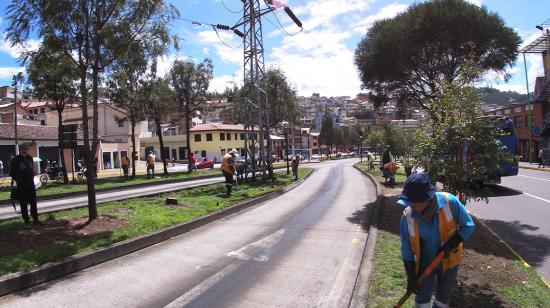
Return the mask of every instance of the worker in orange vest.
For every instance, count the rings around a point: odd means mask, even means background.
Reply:
[[[224,155],[222,162],[221,167],[222,172],[225,178],[226,188],[226,195],[230,195],[232,191],[233,181],[233,175],[235,174],[236,170],[235,156],[237,153],[237,151],[233,150]]]
[[[127,179],[128,177],[129,167],[129,163],[130,163],[129,159],[125,154],[121,159],[121,166],[123,170],[124,177]]]
[[[148,156],[147,161],[147,177],[150,178],[154,178],[155,168],[155,163],[156,157],[154,153],[150,153]]]

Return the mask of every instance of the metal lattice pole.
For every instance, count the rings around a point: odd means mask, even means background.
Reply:
[[[268,169],[271,178],[271,144],[270,139],[269,108],[268,99],[266,93],[266,79],[264,59],[264,52],[261,17],[262,13],[260,5],[260,0],[244,0],[243,18],[244,34],[243,42],[244,50],[244,86],[243,97],[246,115],[245,118],[245,138],[246,158],[250,157],[252,172],[252,176],[255,181],[256,167],[259,165],[265,178]],[[265,140],[267,140],[267,145],[265,145]]]

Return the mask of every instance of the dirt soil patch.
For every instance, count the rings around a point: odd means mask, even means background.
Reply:
[[[474,233],[464,244],[464,258],[461,262],[457,284],[451,302],[451,307],[515,307],[499,294],[498,288],[526,282],[528,278],[522,270],[513,265],[513,261],[518,260],[505,245],[482,225],[474,216],[476,226]],[[378,228],[395,234],[399,236],[399,222],[404,208],[396,204],[397,199],[402,190],[401,186],[390,187],[382,186],[384,201],[381,207]]]
[[[68,219],[49,219],[44,221],[44,225],[34,226],[28,229],[12,230],[6,230],[0,234],[0,241],[2,244],[0,247],[0,255],[8,254],[18,251],[32,250],[51,243],[59,244],[63,244],[88,237],[112,231],[125,223],[125,221],[109,215],[103,215],[88,224],[88,217],[80,217]]]

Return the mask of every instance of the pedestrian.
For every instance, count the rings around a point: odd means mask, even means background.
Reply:
[[[298,173],[299,161],[299,157],[295,156],[292,158],[291,165],[294,178],[295,181],[298,180]]]
[[[196,161],[196,157],[195,157],[194,153],[191,152],[189,156],[189,160],[188,169],[189,172],[197,171]]]
[[[148,179],[153,178],[154,178],[155,170],[155,162],[156,158],[154,153],[152,152],[148,155],[147,162],[146,161],[147,165],[146,169]]]
[[[10,170],[11,186],[16,182],[15,194],[20,203],[21,213],[24,221],[27,226],[30,222],[28,211],[28,206],[30,206],[30,210],[34,225],[39,225],[41,224],[38,217],[36,194],[36,190],[34,182],[34,166],[33,157],[28,154],[28,145],[24,144],[19,146],[20,151],[19,155],[15,156],[12,161]]]
[[[129,167],[129,162],[130,164],[129,158],[125,155],[123,155],[121,159],[121,165],[123,172],[125,178],[128,179]]]
[[[397,203],[405,207],[400,223],[401,250],[407,279],[407,292],[416,293],[415,307],[425,307],[429,308],[434,286],[436,290],[436,296],[432,307],[448,307],[454,287],[455,287],[459,264],[463,257],[462,242],[470,237],[474,229],[474,223],[464,206],[455,195],[444,192],[437,192],[434,184],[427,173],[412,175],[407,179]],[[417,279],[441,251],[444,251],[445,255],[443,260],[421,285],[417,285]]]
[[[373,170],[375,169],[374,164],[375,157],[374,156],[371,152],[368,151],[367,154],[367,158],[369,166],[369,170]]]
[[[235,156],[237,153],[237,151],[233,150],[224,155],[222,162],[221,167],[222,172],[225,178],[226,190],[226,195],[228,196],[231,194],[232,190],[233,180],[233,176],[235,173],[236,168],[235,163]]]
[[[544,167],[543,156],[543,149],[540,149],[538,155],[538,161],[539,163],[538,168]]]

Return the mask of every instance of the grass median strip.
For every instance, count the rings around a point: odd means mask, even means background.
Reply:
[[[374,176],[375,179],[379,182],[385,183],[384,182],[385,180],[383,176],[382,177],[382,172],[379,168],[379,166],[375,166],[375,169],[371,170],[369,170],[368,165],[369,164],[365,162],[363,163],[359,163],[357,166],[364,171],[365,171]],[[402,166],[399,166],[395,178],[396,186],[405,182],[407,178],[405,174],[404,170]]]
[[[480,223],[476,218],[476,228],[472,236],[464,244],[464,258],[460,265],[458,280],[451,302],[451,307],[550,307],[550,290],[538,275],[533,268],[524,266],[522,261]],[[373,259],[373,269],[369,284],[367,307],[392,307],[406,291],[406,276],[401,258],[399,226],[403,208],[395,203],[402,189],[398,187],[393,189],[382,186],[384,200],[381,206],[377,225],[378,231]],[[414,299],[413,295],[403,307],[413,307]],[[379,182],[383,179],[373,174]]]
[[[146,175],[138,175],[134,178],[125,179],[124,177],[113,177],[96,179],[96,189],[119,187],[144,183],[161,183],[165,181],[190,178],[212,175],[220,175],[220,169],[212,170],[208,169],[190,173],[186,172],[177,172],[168,174],[167,176],[157,173],[154,179],[148,179]],[[87,190],[87,186],[85,182],[65,185],[64,183],[50,182],[45,186],[37,189],[37,196],[51,195],[72,192],[85,191]],[[0,188],[0,200],[5,200],[9,199],[10,192],[11,188],[5,186]]]
[[[261,196],[292,183],[292,175],[278,174],[276,180],[263,183],[255,183],[243,182],[234,188],[235,194],[225,197],[225,187],[223,183],[204,186],[152,196],[105,203],[98,207],[100,218],[87,225],[87,208],[57,212],[40,218],[44,221],[44,225],[29,229],[25,229],[20,219],[13,219],[0,223],[0,260],[0,276],[32,268],[48,262],[59,261],[66,257],[109,245],[124,240],[148,234],[161,229],[191,220],[228,207],[237,202]],[[175,198],[179,201],[179,205],[164,205],[167,197]],[[300,179],[313,170],[311,168],[301,168],[299,174]]]

